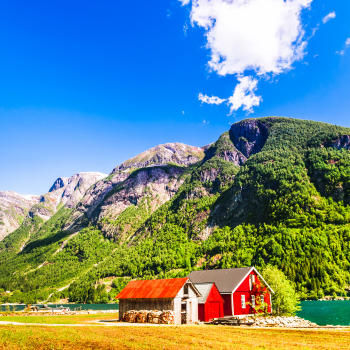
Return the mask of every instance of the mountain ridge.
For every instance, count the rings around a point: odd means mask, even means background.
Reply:
[[[0,245],[0,285],[13,290],[20,289],[23,300],[29,301],[46,300],[51,293],[51,301],[65,297],[77,302],[96,302],[111,299],[129,278],[160,278],[184,276],[194,269],[228,268],[254,265],[262,267],[270,263],[281,269],[294,284],[302,298],[318,298],[325,294],[345,293],[350,283],[350,174],[349,128],[311,121],[278,117],[267,117],[237,122],[214,143],[196,153],[194,147],[190,153],[179,148],[175,158],[165,149],[158,147],[159,154],[146,151],[113,169],[109,175],[91,185],[76,202],[62,204],[45,223],[37,215],[11,234]],[[118,282],[109,293],[97,292],[95,286],[100,283],[103,290],[103,278],[118,277]],[[28,235],[25,227],[30,227],[30,239],[19,255],[18,249]]]
[[[0,191],[0,241],[8,235],[19,227],[32,206],[38,202],[40,196],[32,195],[22,195],[17,193],[13,191]]]

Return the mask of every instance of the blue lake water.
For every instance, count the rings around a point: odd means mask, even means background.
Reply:
[[[298,316],[316,323],[319,325],[335,325],[350,326],[350,300],[346,300],[342,301],[340,300],[338,301],[302,301],[301,304],[302,310],[297,314]]]
[[[80,308],[80,306],[82,310],[95,310],[93,311],[100,310],[119,310],[119,304],[61,304],[57,303],[59,304],[48,304],[49,307],[58,307],[62,305],[62,306],[66,306],[70,308],[70,310],[74,310],[76,308]],[[26,305],[9,305],[10,310],[13,311],[14,306],[16,311],[20,311],[24,309]],[[6,310],[5,305],[0,305],[0,310],[4,311]]]
[[[301,304],[302,310],[296,315],[316,323],[319,325],[337,325],[350,326],[350,300],[346,300],[344,301],[302,301]],[[82,310],[119,310],[119,304],[49,304],[48,307],[67,306],[72,310],[82,307]],[[15,305],[16,312],[24,309],[26,305]],[[1,311],[5,311],[5,306],[0,304]],[[12,311],[14,306],[10,305],[10,310]]]

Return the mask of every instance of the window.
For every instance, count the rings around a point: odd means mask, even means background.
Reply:
[[[255,296],[253,295],[252,294],[251,299],[252,308],[255,308]]]
[[[250,290],[252,290],[253,286],[253,285],[255,282],[255,274],[254,276],[253,274],[249,276],[249,282]]]
[[[189,289],[188,284],[185,284],[184,289],[184,295],[188,295],[189,291]]]
[[[264,295],[262,295],[260,296],[261,300],[262,305],[265,301],[264,298]]]
[[[241,297],[242,309],[246,308],[245,295],[241,295]]]

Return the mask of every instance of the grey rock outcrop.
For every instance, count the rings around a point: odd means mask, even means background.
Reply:
[[[195,163],[204,158],[204,150],[206,146],[204,148],[191,146],[180,143],[166,143],[168,144],[159,145],[148,150],[126,161],[112,170],[111,174],[120,172],[125,171],[132,168],[142,168],[150,166],[158,166],[167,164],[171,163],[176,164],[182,166],[187,166],[191,164]]]
[[[228,132],[223,133],[218,140],[207,149],[203,162],[215,157],[219,158],[232,163],[237,166],[240,166],[244,164],[250,156],[261,151],[268,137],[269,125],[269,121],[274,118],[270,118],[265,121],[254,119],[249,119],[233,124]]]
[[[15,192],[11,191],[0,191],[0,241],[20,226],[32,206],[39,202],[40,196],[30,195],[21,195]]]
[[[185,169],[176,167],[168,167],[167,169],[160,167],[146,168],[140,169],[135,176],[130,177],[123,182],[113,191],[109,193],[98,208],[93,214],[92,221],[97,223],[100,222],[100,227],[107,237],[111,238],[115,235],[115,231],[119,229],[107,221],[103,222],[102,218],[110,218],[114,220],[126,209],[131,205],[138,206],[146,197],[148,201],[148,210],[150,213],[154,211],[167,201],[173,197],[185,179],[181,177]]]
[[[107,174],[100,173],[96,172],[82,172],[84,173],[79,173],[73,176],[68,179],[68,184],[64,188],[64,190],[61,196],[60,201],[64,204],[69,208],[74,208],[78,202],[82,199],[88,189],[97,182],[107,177]]]
[[[95,172],[82,172],[74,175],[68,178],[58,178],[53,185],[48,193],[42,196],[40,200],[42,202],[47,202],[52,203],[56,207],[61,203],[65,205],[69,208],[73,208],[82,198],[89,187],[90,187],[98,181],[106,177],[108,175],[103,173]]]
[[[66,186],[68,183],[68,179],[70,178],[64,177],[59,177],[54,183],[50,189],[49,188],[49,192],[52,192]]]
[[[241,166],[245,163],[247,159],[235,146],[230,137],[229,132],[225,132],[220,136],[219,140],[210,146],[206,152],[205,159],[204,157],[203,163],[215,157],[219,158],[232,163],[237,166]]]
[[[230,129],[229,133],[232,141],[237,150],[241,152],[247,159],[253,154],[255,154],[261,151],[267,139],[268,135],[268,124],[261,120],[255,119],[248,119],[243,121],[233,124]]]
[[[344,149],[350,150],[350,136],[348,135],[342,135],[342,136],[335,140],[330,140],[325,142],[324,145],[326,147],[331,147],[339,149],[346,148]]]
[[[113,206],[111,202],[106,203],[105,198],[110,198],[109,194],[113,191],[115,187],[128,179],[134,171],[138,171],[142,168],[150,169],[155,167],[155,174],[168,173],[165,169],[160,173],[159,167],[166,167],[172,169],[171,164],[184,167],[197,162],[204,158],[205,150],[209,146],[200,147],[196,147],[178,143],[168,143],[170,144],[159,145],[148,150],[124,162],[120,165],[113,169],[109,176],[93,185],[85,194],[81,201],[77,205],[65,227],[65,229],[75,232],[83,226],[86,219],[96,221],[101,219],[105,214],[113,211],[115,216],[119,215],[120,210],[114,211],[119,204]],[[137,178],[140,179],[145,173],[150,174],[146,169],[145,172],[137,173]],[[129,199],[124,198],[125,204],[124,210],[129,204]],[[157,183],[157,176],[151,176],[153,182]],[[110,205],[114,207],[109,212],[106,208]],[[95,214],[100,211],[99,207],[103,207],[102,214]],[[184,169],[179,168],[178,172],[183,173]],[[135,183],[133,179],[130,183]],[[159,179],[160,183],[163,180]]]
[[[63,205],[71,209],[75,207],[77,203],[81,200],[88,188],[89,188],[98,181],[106,177],[107,174],[96,172],[83,172],[74,175],[68,178],[58,178],[50,189],[49,192],[39,197],[38,203],[31,207],[28,213],[28,217],[33,218],[34,216],[38,216],[45,221],[51,218],[56,213],[59,208]]]

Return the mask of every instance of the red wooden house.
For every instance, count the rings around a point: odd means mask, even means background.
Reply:
[[[271,293],[274,293],[263,278],[255,268],[256,267],[246,267],[244,268],[224,269],[196,271],[191,272],[189,276],[190,280],[195,284],[202,283],[215,283],[224,301],[224,316],[254,314],[258,305],[266,305],[268,313],[272,311]]]
[[[224,316],[224,301],[218,289],[214,283],[199,283],[194,285],[201,295],[198,300],[198,318],[200,321],[209,322],[210,319],[222,317]]]

